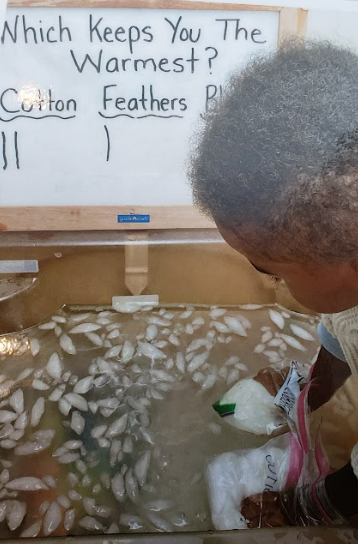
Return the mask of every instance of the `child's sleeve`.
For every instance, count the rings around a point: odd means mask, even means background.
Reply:
[[[347,362],[344,354],[338,340],[332,336],[322,322],[318,326],[317,331],[320,342],[323,347],[331,354],[343,362]]]
[[[339,313],[333,314],[323,314],[322,319],[322,325],[323,341],[327,342],[327,346],[330,345],[332,349],[337,349],[337,345],[330,340],[330,337],[337,341],[341,351],[343,353],[344,359],[341,359],[342,356],[333,353],[336,357],[347,362],[354,377],[358,380],[358,306]],[[324,333],[324,328],[330,334],[328,335]],[[324,346],[329,351],[331,351],[329,347]]]
[[[322,337],[324,341],[330,341],[328,336],[324,332],[324,328],[328,332],[329,336],[338,342],[342,351],[355,379],[358,380],[358,306],[339,313],[333,314],[326,314],[322,316],[322,326],[318,334],[324,333]],[[351,455],[351,464],[354,474],[358,479],[358,443],[353,449]],[[329,346],[325,349],[329,350]]]

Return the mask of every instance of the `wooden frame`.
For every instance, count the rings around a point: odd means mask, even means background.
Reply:
[[[195,228],[202,229],[215,227],[214,223],[200,213],[192,206],[182,206],[65,206],[51,206],[7,207],[0,208],[0,231],[66,231],[85,230],[89,231],[106,230],[152,230],[184,228],[188,229]],[[130,223],[117,223],[117,214],[129,214],[133,215],[144,214],[149,214],[151,218],[150,223]]]
[[[199,229],[214,228],[214,223],[204,216],[192,206],[97,206],[35,206],[27,207],[0,207],[0,231],[53,231],[108,230],[143,230],[166,229]],[[269,11],[279,12],[278,42],[279,46],[287,35],[295,35],[304,39],[306,35],[307,19],[308,11],[303,9],[259,6],[231,3],[212,3],[203,1],[169,0],[45,0],[8,0],[8,7],[34,7],[65,8],[80,7],[107,8],[174,9],[203,10]],[[117,223],[117,214],[150,214],[150,223]]]
[[[79,8],[122,8],[165,9],[218,10],[269,11],[280,11],[285,8],[266,6],[257,6],[241,4],[233,2],[220,4],[202,1],[178,0],[85,0],[46,0],[46,2],[39,0],[8,0],[8,7],[55,7],[68,8],[72,7]]]

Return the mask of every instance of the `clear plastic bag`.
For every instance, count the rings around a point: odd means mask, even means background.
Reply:
[[[213,405],[214,410],[230,424],[239,429],[258,435],[273,436],[288,430],[285,413],[281,408],[285,403],[289,406],[298,395],[303,384],[307,382],[308,372],[306,367],[296,361],[286,360],[279,364],[272,365],[262,370],[255,376],[241,380],[234,385],[230,390]]]
[[[207,477],[213,524],[217,530],[227,530],[247,528],[247,523],[241,512],[240,506],[247,497],[267,491],[282,491],[289,486],[296,485],[299,479],[302,467],[302,451],[294,434],[286,433],[286,434],[272,439],[261,448],[224,453],[211,462],[207,471]]]
[[[319,436],[319,428],[310,429],[309,422],[307,401],[310,383],[301,391],[297,385],[291,387],[290,375],[297,364],[292,362],[290,370],[283,385],[276,396],[275,402],[291,432],[273,438],[260,448],[225,453],[215,458],[207,467],[207,479],[213,524],[217,530],[228,530],[263,526],[270,527],[325,524],[330,525],[347,523],[335,509],[330,502],[325,491],[324,478],[332,471]]]

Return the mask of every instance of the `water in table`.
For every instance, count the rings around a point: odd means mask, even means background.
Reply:
[[[221,421],[210,407],[233,383],[267,365],[285,358],[297,358],[310,362],[318,347],[315,332],[316,320],[310,316],[291,313],[278,306],[204,307],[189,305],[149,308],[127,313],[101,308],[80,310],[66,307],[37,327],[0,337],[1,376],[0,381],[0,537],[94,534],[136,531],[200,531],[212,529],[204,475],[207,462],[221,452],[262,445],[266,439],[238,431]]]

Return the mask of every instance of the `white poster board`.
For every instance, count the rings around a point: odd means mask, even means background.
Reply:
[[[4,23],[5,19],[5,15],[7,4],[7,0],[0,0],[0,28],[3,28]]]
[[[229,74],[244,65],[250,57],[275,49],[277,45],[279,13],[272,11],[221,11],[104,9],[8,8],[6,23],[1,35],[0,80],[1,181],[0,206],[73,206],[180,205],[191,204],[191,194],[185,171],[190,139],[198,124],[201,114],[218,97]]]

